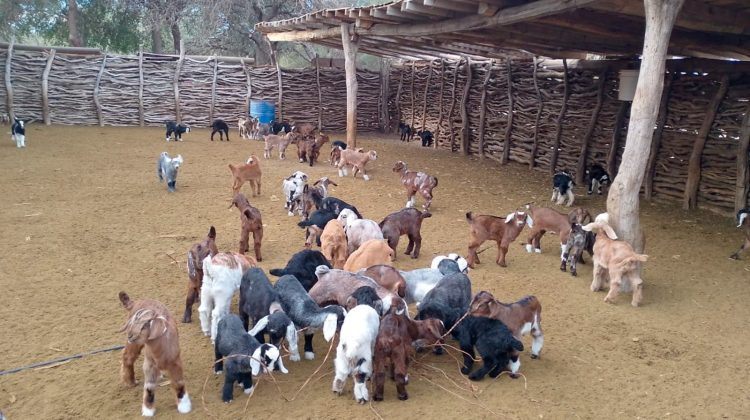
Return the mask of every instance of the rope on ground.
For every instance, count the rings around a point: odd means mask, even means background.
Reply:
[[[123,349],[125,345],[117,345],[110,347],[94,350],[73,355],[36,363],[16,368],[0,371],[0,376],[2,376],[27,370],[34,369],[50,365],[57,364],[75,359],[80,359],[86,356]]]

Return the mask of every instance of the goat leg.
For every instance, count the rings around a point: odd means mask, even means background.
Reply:
[[[254,250],[257,262],[262,262],[261,249],[261,244],[263,236],[263,229],[261,225],[257,230],[253,232],[254,246]]]
[[[470,242],[468,248],[467,263],[470,268],[474,268],[474,264],[480,264],[480,260],[476,251],[483,242],[484,241],[480,242],[475,240]]]
[[[403,373],[397,373],[395,376],[396,385],[397,389],[397,393],[398,399],[403,401],[408,399],[408,394],[406,390],[406,383],[407,385],[406,375]]]
[[[193,285],[191,279],[191,283],[189,286],[186,301],[186,305],[185,310],[182,321],[184,323],[192,323],[192,308],[194,303],[198,296],[200,287]]]
[[[160,375],[160,371],[156,365],[155,361],[147,354],[144,358],[143,368],[144,376],[144,387],[142,407],[142,416],[147,417],[153,417],[155,413],[155,409],[154,405],[155,399],[155,392]]]
[[[501,241],[497,241],[498,249],[498,255],[496,263],[502,267],[507,267],[507,262],[506,264],[505,257],[506,255],[508,250],[508,246],[501,243]]]
[[[181,360],[178,359],[176,362],[172,363],[168,370],[171,384],[176,398],[178,411],[183,414],[189,413],[192,408],[190,399],[186,389]]]
[[[611,275],[610,282],[609,291],[604,300],[605,302],[610,303],[614,303],[619,293],[621,286],[622,280],[621,273],[614,273],[610,272],[610,277]]]
[[[746,238],[745,241],[741,247],[733,254],[729,257],[729,258],[737,260],[742,252],[747,248],[750,247],[750,238]]]
[[[120,374],[121,380],[126,386],[132,387],[137,384],[134,373],[134,364],[141,352],[143,345],[132,343],[128,343],[125,347],[122,354]]]

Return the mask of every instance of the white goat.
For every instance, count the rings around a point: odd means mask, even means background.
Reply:
[[[375,221],[367,219],[359,219],[355,213],[349,209],[343,209],[339,214],[337,219],[344,227],[346,233],[348,244],[348,254],[351,255],[354,251],[358,249],[360,245],[369,240],[374,239],[385,239],[379,226]]]
[[[302,212],[301,198],[306,184],[308,179],[308,175],[300,171],[296,171],[290,176],[284,179],[282,183],[282,186],[285,198],[285,204],[284,208],[288,210],[288,215],[293,216],[296,210],[301,216]]]
[[[372,374],[374,345],[378,334],[380,319],[377,311],[368,305],[356,305],[347,315],[341,328],[340,338],[335,361],[335,376],[332,386],[332,391],[341,396],[347,377],[351,374],[354,378],[354,397],[357,402],[363,404],[369,400],[368,390],[366,382]]]
[[[217,329],[219,321],[229,312],[233,294],[240,288],[241,280],[244,272],[256,264],[243,255],[236,253],[219,253],[214,256],[207,256],[203,261],[203,283],[201,287],[201,300],[199,311],[201,326],[204,335],[210,335],[213,344],[216,339]]]

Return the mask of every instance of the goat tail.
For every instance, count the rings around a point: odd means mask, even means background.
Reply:
[[[216,230],[214,226],[210,226],[209,232],[208,234],[208,238],[215,239],[216,237]]]
[[[126,292],[122,291],[120,291],[118,295],[120,301],[125,309],[129,310],[132,308],[133,304],[129,296]]]
[[[512,337],[511,340],[511,347],[516,350],[518,351],[522,351],[524,350],[524,346],[522,342],[514,337]]]
[[[272,275],[280,277],[286,274],[286,269],[285,269],[275,268],[277,269],[272,269],[268,272]]]
[[[432,214],[428,211],[424,211],[423,213],[422,211],[421,217],[422,219],[432,217]]]
[[[646,262],[648,258],[648,255],[642,254],[634,254],[626,258],[615,266],[620,270],[628,269],[628,266],[634,263],[639,262]]]
[[[474,219],[473,216],[473,212],[467,212],[465,216],[466,216],[467,222],[472,223]]]
[[[305,221],[298,222],[298,224],[297,225],[302,228],[309,227],[307,226],[311,226],[314,224],[313,222],[309,220],[305,220]]]

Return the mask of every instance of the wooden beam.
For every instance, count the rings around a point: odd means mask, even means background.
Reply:
[[[70,54],[93,55],[101,55],[102,51],[98,48],[88,48],[66,47],[57,46],[53,47],[46,46],[24,45],[17,45],[12,39],[11,43],[0,42],[0,49],[9,49],[10,45],[13,45],[13,48],[18,51],[48,51],[53,48],[55,49],[58,54]]]
[[[275,51],[275,47],[273,52],[276,69],[277,77],[278,99],[278,111],[279,121],[284,122],[283,109],[283,76],[276,50]]]
[[[489,60],[487,64],[486,75],[482,87],[482,93],[480,105],[479,137],[478,151],[480,159],[484,159],[485,157],[484,151],[485,145],[485,126],[487,106],[486,107],[487,90],[491,75],[493,64],[493,60]]]
[[[185,52],[184,43],[181,39],[180,44],[180,55],[176,66],[174,78],[173,83],[174,96],[175,102],[175,117],[177,123],[181,123],[182,119],[180,103],[179,82],[179,78],[181,70],[184,60]]]
[[[144,82],[143,59],[143,52],[141,49],[139,52],[139,69],[138,67],[139,75],[139,86],[138,97],[139,119],[139,126],[144,127],[145,125],[144,99]]]
[[[533,82],[537,100],[537,112],[534,125],[534,133],[529,161],[529,168],[532,169],[535,167],[535,160],[538,147],[539,129],[539,125],[543,108],[543,101],[538,84],[537,72],[538,64],[538,58],[534,55],[533,62]]]
[[[49,103],[49,98],[48,94],[49,88],[49,76],[54,59],[55,57],[56,51],[54,48],[49,51],[45,68],[43,72],[42,79],[42,104],[43,120],[45,125],[51,125]]]
[[[246,76],[246,95],[245,108],[243,112],[243,118],[247,118],[249,114],[249,111],[252,94],[252,81],[249,69],[244,60],[241,61],[243,71]]]
[[[452,11],[448,11],[437,8],[429,7],[418,3],[412,0],[404,0],[401,4],[401,12],[410,12],[422,15],[431,16],[441,17],[445,18],[450,17],[455,15]]]
[[[93,99],[96,109],[99,125],[100,127],[104,125],[102,109],[99,96],[100,90],[100,82],[105,69],[107,56],[106,57],[106,53],[102,58],[102,63],[96,78],[93,93]]]
[[[587,162],[588,147],[598,120],[598,117],[602,107],[606,82],[607,71],[605,68],[599,75],[597,87],[597,99],[585,134],[581,141],[581,150],[576,169],[575,182],[580,185],[584,185]]]
[[[216,94],[218,73],[218,60],[214,58],[214,62],[212,79],[211,92],[209,112],[209,124],[213,124],[215,114]]]
[[[450,0],[423,0],[424,6],[429,6],[435,8],[457,12],[467,13],[471,13],[476,14],[478,9],[477,5],[473,5],[468,3],[463,3]]]
[[[344,49],[347,97],[347,144],[349,147],[356,148],[357,130],[357,92],[358,88],[356,62],[358,43],[356,39],[352,38],[357,36],[351,30],[349,24],[342,23],[340,28],[341,32],[342,44]]]
[[[15,121],[16,116],[14,111],[13,94],[13,88],[11,78],[11,68],[13,52],[15,41],[13,38],[8,46],[7,53],[5,71],[5,78],[4,78],[6,90],[6,109],[11,122]]]
[[[411,117],[410,124],[413,129],[415,126],[415,100],[414,102],[415,94],[415,80],[416,74],[415,70],[416,66],[416,61],[412,61],[411,72],[411,86],[410,90],[411,110]]]
[[[433,148],[437,149],[438,145],[440,136],[440,131],[443,118],[443,103],[444,97],[445,75],[445,61],[441,58],[441,79],[440,83],[439,106],[439,113],[437,125],[435,133],[435,138],[433,144]]]
[[[397,88],[397,92],[395,100],[396,116],[399,124],[403,123],[400,103],[400,99],[402,91],[404,74],[406,69],[401,68],[398,86]]]
[[[425,124],[426,124],[427,105],[428,99],[428,94],[431,83],[432,75],[432,61],[430,61],[428,67],[427,66],[428,74],[425,89],[423,97],[423,102],[422,115],[420,129],[422,130],[426,130]]]
[[[659,112],[656,123],[656,127],[653,136],[644,182],[644,198],[651,201],[653,192],[653,181],[655,174],[661,140],[664,127],[668,111],[668,105],[673,81],[675,77],[675,73],[668,73],[665,80],[664,89],[659,107]]]
[[[607,157],[606,168],[611,177],[615,177],[616,172],[616,157],[624,122],[630,103],[622,100],[618,109],[615,120],[612,136],[610,142],[610,146]]]
[[[461,150],[463,155],[469,155],[470,149],[470,126],[467,106],[470,93],[472,78],[471,59],[467,57],[466,62],[466,81],[463,94],[461,107],[462,129],[461,131],[462,135],[462,146]]]
[[[511,138],[513,121],[513,110],[514,106],[512,76],[512,61],[509,57],[506,61],[507,69],[507,83],[508,105],[508,113],[507,124],[505,132],[503,154],[501,160],[501,164],[504,165],[508,163],[509,159]]]
[[[729,75],[723,75],[720,81],[720,85],[706,110],[702,125],[698,132],[690,157],[688,165],[688,173],[684,195],[683,208],[687,210],[697,208],[697,195],[699,187],[702,169],[701,164],[703,152],[708,135],[713,124],[720,105],[728,89],[730,82]]]
[[[562,122],[566,114],[569,91],[569,84],[568,77],[567,60],[563,58],[563,82],[564,88],[561,108],[556,121],[555,135],[550,163],[550,172],[553,176],[556,171],[556,167],[559,154],[559,149],[561,141],[562,131]]]
[[[379,98],[379,112],[380,128],[383,133],[389,133],[391,128],[391,122],[388,103],[389,103],[390,87],[390,72],[391,70],[390,61],[386,59],[381,59],[380,84],[380,88],[381,90]]]
[[[736,184],[735,202],[734,209],[736,213],[747,206],[747,198],[750,187],[750,172],[748,169],[748,149],[750,145],[750,106],[747,106],[740,130],[740,137],[737,150],[737,161]]]
[[[448,121],[450,132],[450,149],[452,153],[454,150],[454,145],[455,137],[454,133],[453,116],[453,112],[455,107],[456,99],[456,95],[458,76],[458,72],[462,62],[463,62],[463,58],[456,63],[456,65],[454,69],[452,94],[451,101],[451,105],[449,109],[448,117]]]
[[[319,133],[323,131],[322,120],[322,109],[323,105],[322,100],[322,92],[320,78],[320,67],[319,60],[317,54],[315,55],[316,73],[316,83],[318,98],[318,123],[317,125]]]

